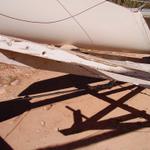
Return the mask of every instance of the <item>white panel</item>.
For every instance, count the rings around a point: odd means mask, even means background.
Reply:
[[[44,42],[48,42],[54,44],[68,43],[69,44],[85,44],[89,43],[89,39],[87,37],[82,31],[78,25],[71,19],[69,19],[65,21],[60,22],[51,24],[38,24],[26,23],[18,21],[12,20],[6,18],[0,17],[1,23],[0,28],[0,32],[3,34],[10,35],[27,39],[35,40]]]
[[[68,44],[76,44],[77,47],[83,45],[87,47],[99,47],[103,46],[108,47],[126,49],[131,49],[144,51],[145,50],[150,51],[150,32],[140,12],[138,13],[134,13],[127,9],[112,3],[106,1],[100,0],[43,0],[12,0],[14,1],[6,0],[0,0],[0,13],[4,13],[8,15],[22,19],[26,19],[32,21],[42,21],[40,22],[56,21],[61,19],[68,18],[67,20],[58,22],[56,23],[48,24],[32,23],[20,21],[0,16],[0,33],[19,37],[47,42],[53,42],[53,44],[59,43]],[[75,15],[76,22],[72,19],[68,13],[58,2],[61,2],[66,9],[73,15]],[[93,41],[93,45],[87,36],[88,34]]]
[[[69,16],[64,10],[58,3],[56,0],[1,0],[0,3],[0,13],[1,13],[14,17],[22,19],[24,19],[32,21],[53,21],[65,18]]]
[[[75,15],[92,7],[93,7],[98,4],[102,2],[104,2],[104,0],[59,0],[67,9],[72,15]]]
[[[86,12],[81,15],[77,16],[76,18],[78,21],[82,26],[88,33],[94,42],[94,44],[99,46],[99,45],[117,48],[131,49],[142,50],[150,50],[150,41],[149,37],[150,33],[140,12],[136,13],[134,13],[129,10],[122,7],[116,5],[112,3],[106,2],[101,5]]]
[[[49,70],[53,70],[58,71],[81,75],[94,77],[99,78],[103,77],[104,78],[112,79],[120,81],[129,82],[134,84],[143,86],[149,88],[150,88],[150,73],[149,66],[150,64],[145,63],[141,64],[140,62],[132,61],[131,62],[129,66],[129,63],[125,65],[126,61],[123,66],[122,60],[115,63],[113,60],[109,59],[101,59],[100,57],[99,61],[96,59],[92,58],[92,56],[82,54],[63,50],[59,48],[53,47],[47,46],[49,45],[34,43],[35,42],[26,41],[19,39],[15,39],[1,35],[0,38],[0,46],[1,50],[0,51],[9,58],[24,64],[38,68]],[[140,64],[144,67],[141,69],[140,67],[135,68],[134,66],[138,65],[139,66]],[[142,69],[146,68],[146,72]]]

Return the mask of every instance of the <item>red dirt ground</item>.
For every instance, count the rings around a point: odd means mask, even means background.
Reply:
[[[31,69],[31,68],[18,67],[4,64],[0,64],[0,142],[0,149],[3,150],[11,149],[18,150],[69,150],[73,149],[100,150],[150,150],[150,145],[149,141],[150,137],[150,90],[141,88],[127,83],[117,83],[112,88],[108,88],[106,84],[110,81],[104,80],[100,81],[93,79],[81,77],[54,72]],[[93,87],[99,85],[97,89],[88,87]],[[30,95],[30,97],[23,97],[26,95]],[[20,93],[21,98],[17,98]]]

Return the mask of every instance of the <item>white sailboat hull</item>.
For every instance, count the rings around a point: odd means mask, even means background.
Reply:
[[[0,1],[0,34],[10,35],[15,37],[19,37],[30,40],[38,41],[51,44],[71,44],[75,45],[79,47],[88,48],[103,49],[105,48],[113,50],[117,50],[134,52],[136,51],[150,53],[150,31],[141,13],[139,12],[133,12],[128,9],[106,1],[100,0],[76,0],[72,1],[68,0],[44,0],[46,1],[38,0],[28,0],[24,1],[14,0],[12,1],[8,0]]]

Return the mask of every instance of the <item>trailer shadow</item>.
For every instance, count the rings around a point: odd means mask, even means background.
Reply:
[[[70,75],[67,75],[59,77],[35,83],[30,86],[19,95],[25,97],[12,100],[5,101],[0,103],[0,121],[4,121],[14,117],[20,115],[26,111],[43,106],[63,101],[70,100],[70,98],[78,97],[84,95],[89,94],[110,104],[107,107],[93,115],[93,116],[89,118],[82,114],[82,110],[76,110],[66,105],[66,109],[72,110],[74,119],[74,124],[70,128],[64,129],[59,130],[59,132],[66,136],[83,132],[89,130],[97,130],[112,129],[108,131],[78,140],[69,143],[65,143],[60,145],[51,145],[51,146],[39,149],[40,150],[46,150],[50,149],[57,150],[68,150],[75,149],[81,147],[85,147],[92,144],[96,143],[118,136],[143,128],[150,127],[150,115],[146,111],[142,111],[135,108],[126,104],[126,102],[144,90],[145,89],[134,85],[122,86],[123,82],[117,82],[111,87],[118,86],[114,89],[112,88],[108,89],[110,83],[105,83],[95,88],[91,88],[88,84],[100,81],[99,79],[87,78],[78,76]],[[43,95],[45,91],[46,92],[52,91],[56,91],[60,89],[66,89],[71,87],[75,87],[77,89],[66,94],[65,92],[61,95],[51,98],[46,99],[42,99],[42,101],[31,103],[32,95],[30,98],[30,94],[39,94]],[[111,112],[118,107],[125,110],[129,112],[128,114],[117,117],[110,118],[105,120],[101,120],[104,116]],[[128,90],[128,93],[117,100],[110,98],[109,95],[123,91],[125,91]],[[144,118],[145,121],[132,122],[133,118]],[[107,89],[109,90],[102,92],[103,89]],[[84,117],[85,121],[82,121]],[[131,122],[125,122],[130,120]]]
[[[13,150],[13,148],[7,143],[6,142],[0,135],[0,149],[3,150]]]
[[[89,78],[85,78],[78,76],[70,75],[66,75],[64,76],[58,77],[46,80],[41,81],[34,83],[31,85],[29,87],[19,94],[19,96],[23,96],[18,98],[0,102],[0,122],[5,120],[10,119],[19,115],[20,115],[25,112],[32,109],[46,105],[55,103],[59,102],[75,97],[80,96],[87,93],[85,90],[74,90],[69,92],[70,93],[65,94],[66,90],[68,93],[68,91],[67,88],[76,86],[80,84],[81,85],[99,81],[98,79]],[[60,90],[61,89],[66,89],[62,94],[64,95],[53,97],[55,98],[48,99],[44,99],[41,101],[33,103],[31,103],[32,97],[30,97],[31,94],[35,94],[33,95],[39,94],[37,95],[41,97],[45,96],[44,92],[48,92]],[[50,95],[52,94],[47,94]]]
[[[106,132],[90,136],[87,137],[82,139],[59,145],[55,145],[43,148],[39,148],[38,150],[68,150],[84,147],[115,137],[119,136],[135,131],[139,129],[150,127],[150,114],[148,114],[143,110],[139,110],[133,107],[126,104],[124,103],[126,102],[133,97],[142,91],[143,91],[143,88],[131,85],[131,86],[126,87],[115,90],[110,90],[110,91],[99,94],[98,93],[94,91],[90,91],[87,89],[90,94],[107,102],[110,104],[105,108],[94,115],[92,117],[88,118],[80,112],[82,111],[80,110],[74,110],[74,109],[67,106],[65,107],[73,112],[74,119],[74,123],[71,128],[60,130],[61,133],[65,135],[70,135],[80,133],[89,130],[98,130],[111,129],[110,131],[106,131]],[[129,112],[128,114],[119,116],[120,117],[115,117],[104,120],[101,121],[100,119],[118,107],[123,109]],[[108,97],[108,95],[113,93],[123,91],[128,89],[132,90],[127,94],[121,98],[116,101]],[[133,122],[131,120],[137,118],[143,118],[146,120],[141,122],[142,121]],[[82,120],[83,118],[87,120],[83,121]],[[127,122],[127,121],[131,121],[131,122]]]
[[[38,149],[41,150],[52,150],[50,149],[56,150],[60,149],[63,150],[67,149],[69,150],[88,146],[89,145],[103,141],[108,139],[135,131],[143,128],[150,127],[150,114],[148,114],[143,110],[139,110],[133,107],[126,104],[124,103],[126,102],[144,90],[144,88],[138,87],[133,85],[129,85],[129,86],[103,92],[99,94],[98,91],[92,90],[88,88],[89,87],[85,85],[84,87],[82,86],[87,92],[88,93],[110,104],[107,107],[93,115],[93,116],[89,118],[85,116],[85,115],[81,113],[81,110],[73,110],[75,109],[68,107],[70,106],[66,106],[66,108],[72,111],[74,119],[74,123],[70,128],[66,129],[59,130],[60,132],[66,136],[83,132],[89,130],[98,130],[111,129],[111,131],[105,132],[104,133],[92,136],[68,143],[65,143],[61,145],[57,145],[51,146],[44,148]],[[123,109],[129,112],[128,114],[117,117],[110,118],[102,121],[100,119],[118,107]],[[117,93],[126,90],[130,90],[130,92],[122,97],[116,101],[109,97],[107,97],[111,94]],[[137,118],[143,118],[146,120],[141,122],[142,121],[133,122],[131,120]],[[85,121],[82,121],[84,117]],[[81,87],[76,86],[80,89]],[[127,121],[131,121],[132,122],[125,122]]]
[[[138,88],[140,87],[134,88],[134,86],[127,87],[129,88],[127,89],[133,88],[133,90],[129,93],[118,100],[117,101],[112,99],[106,96],[108,95],[115,92],[119,92],[116,90],[114,90],[100,94],[94,91],[89,91],[90,94],[104,101],[110,104],[105,108],[91,117],[89,118],[88,118],[81,114],[81,111],[79,110],[76,111],[71,108],[67,106],[66,108],[67,108],[72,111],[73,111],[74,121],[74,123],[72,127],[68,129],[61,130],[59,131],[65,135],[76,134],[74,133],[82,132],[87,130],[107,129],[115,129],[119,124],[123,125],[127,125],[129,123],[125,124],[126,123],[122,124],[123,121],[125,121],[137,118],[139,117],[144,118],[144,119],[149,121],[150,119],[150,115],[147,114],[144,110],[142,111],[136,109],[136,108],[126,105],[128,104],[123,104],[126,102],[131,98],[133,97],[143,90],[143,88]],[[99,120],[112,111],[118,107],[123,109],[129,112],[129,114],[127,115],[111,118],[107,120],[101,121],[99,121]],[[86,119],[86,121],[82,122],[82,118]],[[120,90],[126,90],[122,88],[122,89],[119,90],[120,93]]]

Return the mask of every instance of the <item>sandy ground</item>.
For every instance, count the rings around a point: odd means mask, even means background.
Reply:
[[[141,88],[127,83],[116,83],[111,89],[108,85],[108,80],[98,80],[49,71],[36,70],[29,68],[19,67],[2,64],[0,64],[0,142],[0,149],[3,150],[11,149],[18,150],[65,150],[77,149],[96,150],[150,150],[150,144],[150,90]],[[93,88],[97,85],[97,88]]]

